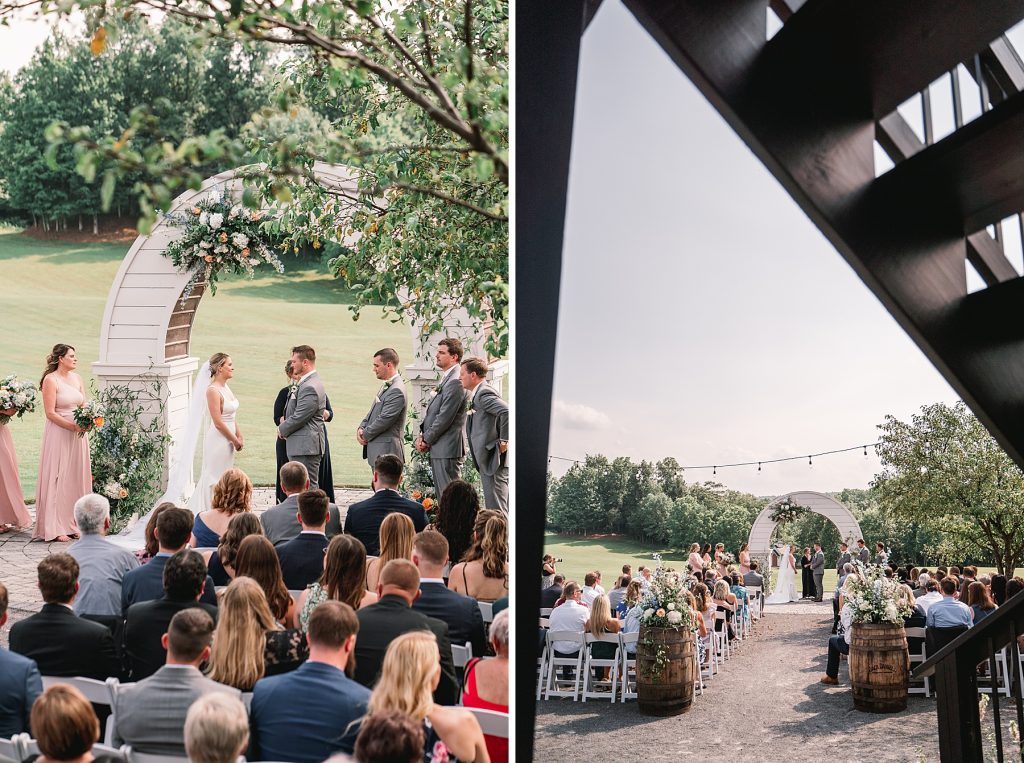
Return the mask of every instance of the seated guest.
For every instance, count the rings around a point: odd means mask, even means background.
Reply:
[[[638,604],[643,596],[643,587],[640,581],[634,579],[628,584],[625,595],[615,613],[619,618],[624,618],[629,610]]]
[[[41,754],[35,763],[48,763],[59,761],[74,763],[103,763],[121,759],[104,755],[96,758],[90,751],[99,738],[100,724],[93,707],[77,688],[66,684],[57,684],[45,690],[34,703],[31,713],[31,727]]]
[[[716,607],[712,599],[711,591],[702,583],[696,583],[691,590],[694,597],[694,606],[703,627],[699,629],[704,645],[705,662],[709,659],[712,652],[711,640],[714,629]],[[635,648],[627,650],[630,654],[635,652]],[[638,624],[635,630],[639,630]]]
[[[583,603],[589,607],[594,601],[600,593],[597,588],[598,584],[597,572],[586,572],[584,578],[584,584],[581,595]]]
[[[979,581],[975,581],[970,584],[967,590],[966,604],[972,610],[973,624],[977,624],[998,608],[985,585]]]
[[[509,712],[508,688],[509,678],[509,614],[505,611],[496,616],[490,626],[489,637],[495,656],[486,658],[475,657],[466,664],[462,702],[462,706],[490,710],[505,713]],[[485,735],[485,742],[492,763],[508,763],[508,739]]]
[[[574,580],[566,583],[563,590],[563,603],[553,609],[549,619],[549,632],[567,631],[583,633],[590,616],[590,609],[582,604],[582,592],[578,584]],[[555,641],[552,645],[558,656],[573,656],[580,650],[577,642]]]
[[[460,645],[470,642],[473,654],[479,656],[485,655],[486,643],[483,619],[479,606],[475,600],[448,589],[440,575],[448,559],[448,542],[438,531],[428,530],[415,535],[411,557],[420,574],[420,595],[412,605],[414,610],[447,623],[450,643]]]
[[[1007,579],[1005,575],[999,574],[995,574],[991,576],[991,582],[990,589],[992,597],[996,604],[1000,606],[1004,603],[1006,599]]]
[[[193,527],[193,515],[191,511],[171,506],[162,511],[157,521],[154,533],[158,543],[158,552],[150,561],[140,567],[125,574],[122,585],[121,598],[122,613],[126,616],[129,607],[136,603],[159,599],[164,596],[164,586],[163,582],[165,565],[172,555],[186,547]],[[216,603],[215,586],[212,578],[207,575],[201,601],[214,607]]]
[[[730,584],[729,590],[735,596],[737,607],[736,612],[742,618],[747,618],[749,601],[746,588],[742,584],[742,579],[738,573],[733,573],[725,578],[726,582]]]
[[[954,576],[959,577],[961,574],[961,567],[953,565],[949,567],[947,571],[947,576]]]
[[[361,763],[420,763],[424,760],[425,738],[424,724],[415,722],[409,717],[397,711],[384,711],[367,718],[362,722],[355,743],[355,758]],[[333,763],[337,759],[333,757],[325,763]]]
[[[262,588],[275,620],[286,628],[292,625],[295,615],[295,604],[284,581],[276,550],[269,540],[261,535],[254,535],[244,539],[239,548],[236,558],[236,577],[244,576],[252,579]]]
[[[492,613],[492,617],[504,610],[508,608],[509,602],[509,597],[506,595],[494,601],[491,608]]]
[[[621,623],[613,615],[606,595],[602,594],[593,599],[590,609],[590,615],[585,625],[585,632],[595,637],[607,634],[618,634],[621,629]],[[591,655],[594,659],[607,660],[614,658],[617,650],[617,644],[601,642],[590,644]],[[605,668],[600,670],[597,676],[598,680],[607,680],[611,668]]]
[[[926,584],[931,578],[928,573],[920,573],[917,577],[917,588],[912,591],[916,599],[923,597],[927,593]]]
[[[553,584],[549,587],[542,590],[541,593],[540,607],[547,609],[553,608],[555,603],[562,595],[562,591],[565,580],[564,574],[556,573],[553,579]]]
[[[296,671],[261,679],[255,685],[250,710],[250,742],[247,759],[289,761],[295,763],[320,763],[336,751],[352,753],[357,730],[355,722],[365,715],[370,694],[368,689],[349,678],[345,672],[358,641],[359,621],[351,607],[339,601],[326,601],[310,613],[308,628],[309,658]]]
[[[251,512],[241,512],[232,517],[225,532],[221,537],[218,547],[214,550],[201,553],[207,565],[208,572],[215,586],[227,586],[236,575],[234,566],[238,548],[242,541],[250,535],[263,535],[262,526],[259,519]]]
[[[926,620],[924,610],[916,604],[914,595],[912,590],[908,584],[903,584],[897,590],[897,601],[901,600],[911,607],[911,614],[905,618],[903,623],[905,628],[924,628]],[[917,637],[907,637],[908,647],[911,653],[919,653],[924,639]]]
[[[1005,597],[1008,599],[1017,594],[1022,590],[1024,590],[1024,580],[1017,577],[1015,577],[1008,580],[1006,584],[1006,592]]]
[[[280,503],[262,513],[259,519],[265,535],[274,545],[294,539],[303,529],[298,517],[298,495],[309,490],[310,484],[305,464],[295,461],[289,461],[282,465],[279,472],[281,487],[287,497]],[[325,530],[326,537],[332,538],[341,532],[341,522],[339,508],[333,503],[328,503],[329,516]]]
[[[828,655],[826,673],[819,681],[827,685],[837,685],[840,655],[849,655],[849,647],[852,636],[853,611],[851,606],[844,602],[840,612],[840,633],[836,635],[831,635],[828,644]]]
[[[963,567],[962,574],[961,583],[959,591],[959,600],[966,603],[968,596],[968,589],[970,585],[977,580],[977,567],[968,565]]]
[[[246,692],[251,691],[257,680],[265,676],[288,672],[298,667],[309,655],[304,635],[297,630],[280,628],[269,608],[264,592],[257,582],[240,574],[222,594],[218,609],[218,624],[214,635],[208,677],[214,681]]]
[[[617,612],[621,603],[624,601],[626,592],[631,579],[629,575],[623,575],[618,579],[616,587],[608,592],[609,603],[613,613]]]
[[[841,593],[845,585],[846,579],[853,570],[853,564],[850,562],[844,562],[834,590],[832,599],[833,613],[833,621],[831,633],[835,635],[838,631],[839,620],[840,598]]]
[[[473,533],[474,543],[459,563],[453,566],[449,575],[449,588],[481,601],[492,602],[508,593],[508,548],[507,519],[503,512],[492,510],[484,510],[478,513]]]
[[[956,599],[958,588],[957,584],[952,577],[946,577],[939,584],[941,591],[941,600],[935,602],[926,609],[926,628],[948,628],[962,626],[971,626],[973,622],[973,613],[970,607]]]
[[[449,556],[453,559],[460,560],[472,543],[472,532],[476,517],[480,509],[479,498],[474,488],[468,483],[462,480],[453,480],[445,488],[438,502],[433,528],[445,536],[449,543]]]
[[[129,744],[134,751],[156,755],[185,756],[185,750],[182,731],[189,708],[200,697],[210,693],[223,693],[239,697],[239,691],[204,677],[198,668],[209,659],[214,631],[214,620],[205,610],[193,607],[175,613],[160,640],[166,654],[166,663],[149,677],[119,689],[114,708],[115,725],[113,741],[115,745]]]
[[[214,486],[210,509],[201,512],[195,516],[194,525],[190,542],[193,548],[212,548],[218,546],[220,537],[226,530],[232,517],[241,512],[251,511],[253,485],[247,474],[237,467],[232,467],[225,472]]]
[[[366,553],[362,543],[357,538],[341,533],[331,539],[324,557],[324,570],[319,580],[309,585],[300,596],[296,605],[298,629],[306,630],[309,616],[313,609],[322,602],[330,599],[344,602],[356,610],[377,602],[377,593],[366,590]]]
[[[111,631],[105,626],[77,616],[72,609],[79,587],[78,581],[79,567],[75,559],[66,553],[56,553],[41,559],[37,569],[39,590],[45,603],[38,613],[16,623],[11,627],[9,641],[11,650],[33,660],[43,676],[80,676],[102,680],[108,677],[120,677],[121,669]]]
[[[737,597],[729,589],[729,583],[723,578],[715,583],[712,593],[712,598],[717,610],[725,613],[725,621],[716,619],[714,629],[718,631],[726,630],[729,640],[735,638],[734,617],[737,607]]]
[[[105,497],[95,494],[87,494],[74,503],[74,516],[82,538],[68,548],[68,554],[75,558],[79,566],[79,591],[72,606],[75,613],[109,626],[115,635],[119,635],[122,616],[121,603],[121,591],[123,578],[128,572],[139,567],[139,563],[134,554],[113,544],[104,537],[110,528],[109,503]]]
[[[394,559],[402,559],[411,560],[413,539],[416,533],[414,524],[408,516],[397,512],[386,516],[380,526],[379,537],[379,543],[380,555],[369,559],[367,563],[367,587],[371,590],[376,590],[380,572],[387,563]]]
[[[378,457],[374,464],[372,484],[375,492],[371,498],[352,504],[348,510],[345,521],[345,532],[356,537],[363,543],[368,555],[372,557],[381,555],[379,544],[381,526],[385,518],[395,512],[405,515],[412,521],[414,528],[413,534],[422,531],[426,528],[427,520],[425,510],[421,504],[401,496],[397,489],[401,482],[403,466],[402,461],[394,454],[385,454]]]
[[[208,578],[205,565],[200,554],[190,549],[183,549],[168,559],[163,571],[164,594],[162,598],[133,604],[128,609],[125,627],[125,652],[129,663],[131,680],[138,681],[155,673],[166,661],[162,639],[174,615],[183,610],[197,607],[207,612],[215,622],[218,608],[201,600]],[[141,569],[156,563],[155,559]]]
[[[410,560],[397,559],[389,562],[382,571],[377,591],[380,601],[358,610],[361,637],[356,647],[356,661],[355,680],[367,687],[374,686],[389,644],[402,634],[412,630],[428,630],[434,633],[441,652],[442,675],[434,696],[436,703],[444,705],[454,705],[458,697],[458,685],[455,673],[446,623],[413,610],[411,606],[420,594],[420,575],[414,564]]]
[[[159,546],[155,531],[158,518],[163,511],[169,508],[177,508],[173,502],[165,502],[158,505],[150,515],[144,530],[145,544],[143,548],[133,553],[140,564],[144,564],[151,560],[159,551]]]
[[[924,585],[926,593],[922,596],[916,598],[916,604],[927,614],[929,608],[935,603],[942,600],[942,595],[939,589],[940,582],[936,579],[929,579]]]
[[[185,747],[190,763],[235,763],[248,746],[249,730],[247,710],[240,699],[223,693],[211,693],[201,697],[189,708],[184,726]]]
[[[293,539],[275,547],[284,581],[287,590],[301,590],[319,578],[323,569],[323,557],[328,544],[325,529],[328,516],[328,501],[326,493],[321,490],[311,490],[300,494],[298,498],[299,509],[297,517],[302,526],[301,532]]]
[[[30,731],[29,720],[32,704],[42,691],[41,675],[34,661],[16,653],[0,648],[0,676],[4,677],[0,684],[0,738],[9,738],[16,734]],[[5,586],[0,582],[0,629],[7,623],[8,592]]]
[[[375,686],[367,707],[367,720],[380,712],[397,711],[424,725],[426,738],[423,751],[424,761],[429,752],[434,760],[488,761],[488,754],[483,734],[475,717],[463,708],[441,705],[436,701],[437,687],[444,671],[438,659],[443,655],[433,634],[419,630],[399,635],[390,643],[384,656],[379,680]]]

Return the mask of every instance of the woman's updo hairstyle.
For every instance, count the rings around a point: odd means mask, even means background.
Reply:
[[[67,344],[59,343],[53,346],[51,353],[46,358],[46,367],[40,380],[40,389],[47,375],[56,371],[59,365],[59,360],[65,356],[70,351],[76,350],[73,346]]]
[[[215,376],[218,371],[229,358],[228,354],[221,352],[212,354],[209,360],[209,369],[211,378]]]

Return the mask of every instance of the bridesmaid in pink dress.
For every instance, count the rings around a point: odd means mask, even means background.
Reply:
[[[57,344],[47,359],[47,367],[41,382],[43,404],[46,417],[36,498],[36,522],[33,540],[66,542],[79,536],[73,510],[74,502],[92,490],[91,467],[88,437],[78,435],[82,430],[73,422],[73,409],[85,402],[84,384],[74,370],[77,365],[75,349],[69,345]]]
[[[26,507],[22,487],[20,481],[13,440],[7,425],[0,424],[0,534],[8,532],[12,529],[31,527],[32,521]],[[15,415],[15,409],[0,411],[0,414],[11,416]]]

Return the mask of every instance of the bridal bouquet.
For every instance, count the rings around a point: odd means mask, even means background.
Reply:
[[[722,566],[727,567],[731,565],[735,564],[736,560],[734,555],[728,552],[724,552],[719,555],[719,562]]]
[[[184,234],[168,246],[165,252],[179,271],[191,273],[191,277],[182,294],[183,305],[196,285],[204,280],[209,283],[211,292],[215,294],[217,277],[224,269],[253,278],[256,266],[269,263],[276,271],[284,273],[284,265],[263,240],[262,211],[252,211],[234,202],[226,190],[220,197],[207,198],[198,202],[183,213],[169,213],[165,215],[171,225],[184,229]]]
[[[86,432],[94,428],[103,428],[105,421],[105,413],[100,403],[95,400],[91,400],[80,406],[76,407],[73,412],[73,418],[76,424],[83,430],[78,433],[79,438],[84,436]]]
[[[15,409],[13,416],[22,417],[26,413],[34,412],[37,400],[37,390],[33,383],[23,380],[12,374],[0,379],[0,410]],[[8,424],[12,416],[0,414],[0,425]]]
[[[877,565],[861,565],[857,563],[857,570],[861,576],[851,576],[847,578],[844,591],[844,602],[852,608],[852,623],[902,623],[912,612],[912,606],[897,595],[900,583],[895,579],[886,577],[883,566]]]
[[[692,626],[690,615],[690,609],[686,596],[686,579],[673,571],[663,567],[660,555],[654,555],[657,565],[649,587],[637,605],[641,610],[640,620],[643,625],[650,627],[688,628]]]

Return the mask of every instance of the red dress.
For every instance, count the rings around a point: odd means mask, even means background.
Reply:
[[[508,706],[489,702],[480,698],[477,691],[474,668],[483,658],[474,658],[467,663],[465,669],[464,690],[462,696],[462,706],[508,713]],[[492,763],[508,763],[508,739],[485,735],[485,743]]]

